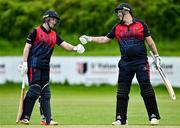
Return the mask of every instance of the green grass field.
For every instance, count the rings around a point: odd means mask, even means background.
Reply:
[[[108,86],[95,87],[95,86],[91,87],[77,86],[68,86],[56,84],[51,85],[52,99],[51,101],[53,118],[60,123],[59,127],[64,128],[91,128],[111,128],[112,126],[110,125],[114,119],[115,113],[116,89],[116,87]],[[20,84],[14,84],[8,83],[8,84],[0,86],[0,126],[5,128],[10,127],[23,127],[21,126],[16,126],[15,121],[18,108],[20,93],[20,88],[21,88]],[[180,89],[174,89],[177,96],[177,101],[171,101],[165,88],[166,87],[160,87],[156,87],[155,90],[157,97],[161,118],[160,125],[157,127],[180,127],[180,110],[179,112],[180,104]],[[139,86],[132,86],[130,95],[130,99],[128,113],[128,117],[129,127],[149,127],[149,123],[144,105],[141,97],[139,93]],[[38,104],[36,104],[33,111],[30,124],[32,125],[28,126],[33,128],[40,127],[38,125],[40,121],[40,116],[38,108]]]
[[[103,44],[89,43],[85,45],[84,46],[86,50],[81,56],[119,56],[120,54],[120,52],[118,44],[116,40],[114,38],[114,40],[107,44]],[[9,41],[0,38],[0,47],[2,47],[4,48],[0,50],[0,56],[22,56],[24,44],[25,44],[25,37],[23,41],[22,39],[20,40]],[[180,44],[179,46],[180,39],[176,39],[178,40],[163,40],[155,41],[160,55],[163,56],[180,56]],[[64,34],[64,33],[61,35],[64,40],[72,44],[77,45],[79,42],[80,44],[79,37],[81,35],[73,34]],[[74,52],[68,52],[63,49],[64,48],[59,48],[57,45],[54,50],[53,55],[58,56],[78,56],[80,55]]]

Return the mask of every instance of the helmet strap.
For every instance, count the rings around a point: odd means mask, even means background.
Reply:
[[[124,20],[124,14],[123,12],[122,20],[120,20],[120,24],[124,24],[125,23]]]
[[[52,29],[48,21],[47,24],[50,30],[51,29]]]

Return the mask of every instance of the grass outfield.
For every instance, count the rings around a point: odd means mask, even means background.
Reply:
[[[115,111],[115,103],[116,87],[108,86],[97,87],[69,86],[63,86],[51,85],[52,98],[51,102],[52,108],[53,118],[61,124],[59,127],[64,128],[91,128],[111,128],[112,126],[110,125],[114,119]],[[10,127],[23,127],[21,126],[15,126],[16,112],[17,114],[20,92],[20,83],[19,86],[12,84],[8,84],[4,86],[0,86],[0,126],[5,128]],[[160,125],[157,127],[180,127],[180,110],[179,112],[180,104],[180,89],[174,89],[177,96],[177,101],[171,101],[169,97],[165,88],[163,87],[156,87],[155,90],[157,97],[161,118]],[[130,99],[129,105],[128,116],[129,127],[148,127],[149,123],[144,105],[139,93],[139,88],[136,86],[132,86],[131,90]],[[38,105],[36,103],[32,116],[30,124],[34,126],[27,126],[35,128],[40,126],[38,126],[40,120],[40,115],[38,109]]]
[[[176,125],[178,126],[169,126],[171,125],[166,126],[164,125],[152,126],[136,125],[120,126],[104,125],[59,125],[57,126],[48,126],[48,128],[179,128],[180,126]],[[9,125],[1,125],[0,124],[1,128],[42,128],[42,126],[34,125],[25,126]]]
[[[107,44],[100,44],[102,45],[95,43],[89,43],[85,45],[84,46],[86,50],[81,56],[119,56],[120,54],[120,52],[118,44],[116,40],[114,40]],[[24,44],[25,44],[25,39],[23,40],[15,40],[11,42],[8,41],[4,39],[0,38],[0,47],[4,48],[0,50],[0,56],[22,56]],[[180,44],[179,46],[180,39],[176,39],[178,40],[163,40],[157,41],[155,40],[158,50],[158,51],[161,56],[180,56]],[[81,42],[79,40],[79,35],[75,34],[69,34],[65,33],[67,34],[61,34],[62,38],[63,39],[68,42],[74,45],[76,45]],[[54,56],[79,56],[77,53],[73,52],[68,52],[62,48],[59,48],[57,45],[53,53]],[[149,49],[148,46],[147,48]]]

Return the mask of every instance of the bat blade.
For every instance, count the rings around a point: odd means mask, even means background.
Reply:
[[[176,100],[176,97],[174,91],[170,82],[164,73],[162,69],[163,68],[158,68],[158,70],[161,76],[168,91],[169,95],[170,96],[172,100]]]
[[[22,84],[21,93],[20,97],[19,106],[16,119],[16,123],[18,123],[21,117],[23,111],[23,107],[24,97],[26,92],[25,87],[25,81],[23,77]]]
[[[172,100],[176,100],[176,96],[171,84],[169,80],[163,71],[161,67],[157,67],[157,69],[161,77],[162,78],[168,92],[170,97]],[[151,50],[150,53],[153,59],[155,59],[154,55],[153,54]]]

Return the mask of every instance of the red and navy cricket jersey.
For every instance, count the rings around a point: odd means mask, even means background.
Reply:
[[[64,41],[57,35],[55,31],[49,30],[51,31],[47,31],[43,26],[41,26],[34,29],[33,30],[29,35],[27,39],[27,43],[33,44],[32,45],[32,46],[29,53],[28,60],[28,65],[29,67],[44,68],[49,68],[50,59],[53,52],[53,50],[56,44],[59,45]]]
[[[129,25],[123,24],[116,24],[112,29],[107,35],[107,37],[112,39],[115,38],[116,38],[119,44],[120,48],[121,55],[121,59],[125,61],[135,61],[147,60],[147,52],[144,41],[145,37],[151,36],[147,26],[144,22],[137,19],[133,19],[133,23]]]

